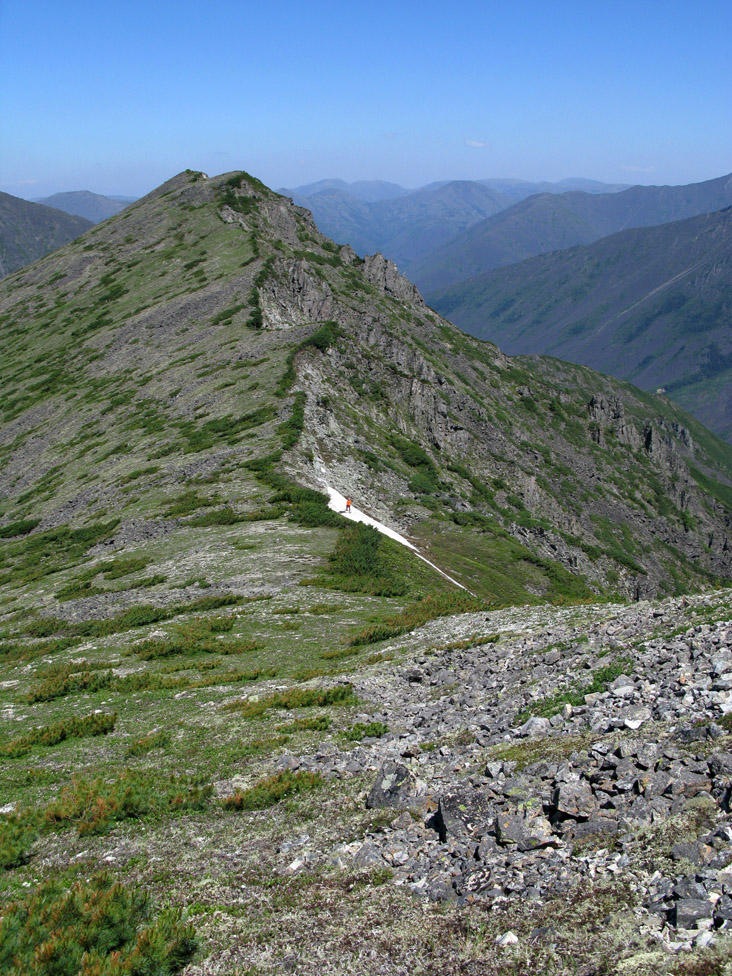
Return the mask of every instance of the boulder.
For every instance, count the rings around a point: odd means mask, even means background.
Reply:
[[[368,809],[381,808],[408,809],[415,797],[413,779],[411,774],[405,766],[387,760],[382,766],[367,798],[366,805]]]

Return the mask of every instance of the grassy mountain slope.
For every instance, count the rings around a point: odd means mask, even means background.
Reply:
[[[617,193],[598,194],[571,192],[558,195],[541,194],[527,199],[471,227],[446,244],[410,267],[410,275],[434,305],[437,301],[432,293],[480,274],[543,253],[588,243],[628,228],[656,225],[719,210],[732,204],[732,175],[686,186],[635,186]]]
[[[729,390],[732,349],[729,326],[732,303],[732,207],[722,211],[656,227],[622,232],[585,247],[545,255],[477,277],[440,293],[437,305],[451,320],[479,338],[495,340],[509,353],[547,353],[629,379],[647,390],[662,387],[704,423],[728,440],[732,434],[732,401]]]
[[[62,249],[0,284],[2,423],[0,434],[0,799],[0,887],[6,900],[1,943],[19,945],[30,930],[40,941],[50,917],[76,929],[54,928],[44,951],[58,971],[89,936],[135,953],[137,968],[179,973],[195,949],[196,935],[175,908],[188,909],[217,974],[245,965],[273,973],[291,964],[293,934],[307,928],[308,952],[340,943],[331,972],[347,970],[345,942],[360,946],[380,917],[387,920],[384,950],[403,969],[402,945],[426,959],[425,913],[382,870],[348,866],[365,833],[391,823],[394,811],[364,808],[374,773],[359,743],[392,735],[379,708],[379,674],[410,684],[400,665],[407,647],[427,656],[497,642],[484,621],[487,606],[508,603],[532,604],[525,622],[508,610],[509,626],[522,634],[541,628],[541,647],[613,613],[609,607],[545,606],[708,587],[731,577],[732,450],[673,405],[586,369],[550,359],[507,359],[493,345],[468,337],[426,308],[413,287],[379,256],[363,260],[319,234],[309,215],[241,172],[212,179],[188,171]],[[457,590],[402,546],[348,524],[325,506],[322,478],[408,537],[476,595]],[[459,914],[429,913],[429,931],[452,970],[464,947]],[[338,743],[353,751],[354,765],[326,781],[310,756],[328,756]],[[419,705],[439,713],[458,676],[446,670],[443,684],[418,686]],[[438,760],[464,741],[457,729],[418,748]],[[304,837],[317,836],[323,863],[298,860]],[[359,701],[350,674],[374,675],[369,703]],[[459,631],[439,617],[470,610]]]
[[[71,216],[57,209],[29,202],[5,193],[0,193],[0,277],[7,275],[58,248],[82,234],[90,226],[90,222],[80,217]]]
[[[49,197],[36,200],[34,202],[47,206],[56,208],[70,214],[78,215],[94,223],[98,223],[121,211],[128,203],[88,191],[69,191],[55,194]]]
[[[362,261],[320,235],[307,215],[254,182],[184,174],[58,254],[5,281],[0,306],[7,355],[3,362],[3,523],[39,523],[31,535],[79,520],[118,518],[129,531],[168,538],[179,505],[194,518],[246,518],[264,507],[273,471],[286,472],[315,490],[321,487],[320,458],[333,484],[374,514],[417,539],[473,591],[494,601],[523,601],[618,590],[630,594],[671,591],[728,573],[728,556],[708,539],[727,532],[726,488],[707,492],[707,475],[729,481],[730,452],[678,409],[586,370],[549,361],[511,363],[495,347],[468,338],[424,307],[416,292],[381,256]],[[194,489],[199,478],[216,486],[209,492]],[[633,540],[621,527],[633,524]]]

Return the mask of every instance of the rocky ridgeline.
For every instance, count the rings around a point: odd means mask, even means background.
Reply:
[[[569,891],[580,882],[617,878],[631,887],[640,928],[674,947],[710,944],[716,930],[732,926],[732,594],[716,593],[650,604],[572,609],[525,608],[437,621],[407,639],[413,650],[399,667],[351,677],[361,700],[374,706],[358,720],[388,723],[390,734],[343,751],[331,740],[308,756],[282,755],[282,768],[319,770],[327,777],[370,776],[366,806],[395,811],[389,825],[335,851],[314,851],[304,837],[282,847],[287,857],[297,847],[297,856],[285,869],[291,873],[326,859],[345,866],[392,869],[394,881],[427,899],[500,905],[517,898],[537,904]],[[493,631],[498,641],[478,643]]]

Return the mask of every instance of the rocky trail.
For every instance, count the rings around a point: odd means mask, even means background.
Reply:
[[[392,870],[394,883],[409,888],[417,899],[485,904],[496,909],[516,902],[538,905],[583,883],[622,878],[631,888],[637,934],[669,950],[711,945],[732,922],[732,595],[725,591],[652,604],[513,609],[436,621],[391,647],[408,649],[400,664],[348,675],[364,707],[363,722],[384,722],[390,732],[349,749],[324,741],[313,754],[280,756],[279,768],[316,771],[336,779],[367,774],[371,786],[362,801],[369,807],[396,811],[392,822],[359,842],[324,851],[301,837],[283,847],[282,871],[293,875],[316,864]]]

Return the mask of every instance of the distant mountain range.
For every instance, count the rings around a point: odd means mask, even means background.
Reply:
[[[431,297],[434,307],[472,335],[497,342],[508,354],[529,353],[550,354],[624,378],[646,389],[665,388],[670,395],[721,436],[732,439],[732,208],[650,228],[627,230],[587,246],[546,254],[475,277]],[[694,205],[695,193],[689,192],[685,205]]]
[[[466,229],[440,247],[434,248],[419,262],[412,262],[409,275],[426,295],[479,274],[543,253],[589,243],[627,228],[651,226],[715,211],[732,204],[732,176],[728,175],[716,179],[686,186],[635,186],[620,192],[601,195],[574,191],[558,195],[542,194],[530,197]]]
[[[626,187],[580,178],[574,178],[555,183],[535,183],[514,179],[456,180],[435,182],[415,190],[408,190],[396,184],[379,181],[362,181],[349,184],[339,179],[329,179],[291,189],[282,188],[279,192],[292,198],[295,203],[310,210],[322,231],[339,242],[349,243],[361,256],[378,251],[398,264],[404,273],[414,278],[414,268],[429,263],[435,249],[450,248],[450,242],[461,232],[513,206],[516,202],[538,193],[558,193],[580,189],[589,194],[618,192]]]
[[[72,216],[60,210],[34,203],[0,192],[0,278],[5,276],[59,248],[79,236],[93,225],[90,221],[78,216]]]
[[[58,193],[48,197],[36,199],[33,202],[56,208],[70,214],[81,216],[93,223],[98,223],[114,215],[119,212],[136,199],[132,197],[114,196],[106,196],[84,190]]]

